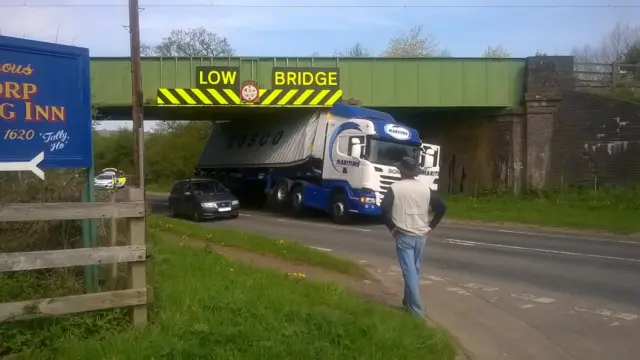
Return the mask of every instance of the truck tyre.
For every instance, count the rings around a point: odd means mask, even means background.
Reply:
[[[345,194],[341,193],[335,193],[331,199],[329,213],[333,222],[339,224],[345,224],[349,223],[351,219],[351,215],[349,211],[348,198]]]
[[[279,182],[274,189],[274,200],[275,206],[277,210],[285,210],[288,204],[290,188],[289,182],[284,180]]]
[[[291,189],[289,199],[290,197],[290,208],[292,215],[296,217],[304,215],[304,185],[298,184]]]

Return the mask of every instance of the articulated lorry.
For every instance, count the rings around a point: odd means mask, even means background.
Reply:
[[[218,179],[241,199],[241,203],[267,195],[269,202],[294,214],[299,214],[306,209],[314,209],[327,212],[335,223],[346,223],[356,214],[376,216],[381,214],[380,203],[391,184],[400,179],[399,171],[395,166],[404,156],[418,159],[424,172],[418,178],[433,190],[437,190],[439,172],[440,146],[422,143],[418,131],[399,123],[388,113],[342,104],[336,104],[331,108],[301,115],[273,118],[250,119],[216,123],[196,167],[197,175]]]

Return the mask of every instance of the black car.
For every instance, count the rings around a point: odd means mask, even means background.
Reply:
[[[201,221],[205,219],[222,218],[238,218],[240,205],[238,199],[226,188],[218,180],[208,179],[200,179],[196,178],[177,181],[173,184],[168,202],[170,214],[172,216],[185,216],[197,221]]]

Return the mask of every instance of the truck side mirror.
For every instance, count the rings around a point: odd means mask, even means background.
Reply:
[[[432,149],[428,149],[426,150],[425,159],[425,163],[424,167],[426,168],[430,168],[434,166],[434,159],[435,151]]]
[[[358,158],[362,157],[361,156],[361,153],[362,147],[358,138],[352,138],[351,141],[351,156]]]

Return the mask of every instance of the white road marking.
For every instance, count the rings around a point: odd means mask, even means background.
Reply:
[[[617,322],[612,322],[614,323],[610,324],[610,326],[616,326],[621,324]]]
[[[357,262],[362,263],[367,263],[367,261],[365,260],[360,260]]]
[[[454,292],[458,294],[466,296],[470,296],[472,294],[467,291],[463,289],[455,287],[449,287],[448,286],[447,291]]]
[[[363,282],[367,284],[371,284],[373,282],[370,280],[363,280]]]
[[[485,286],[485,285],[470,283],[469,283],[461,285],[464,287],[475,289],[480,289],[484,291],[488,291],[490,291],[488,292],[500,290],[498,288]]]
[[[528,294],[511,294],[511,296],[517,298],[540,303],[547,304],[554,303],[556,300],[552,298],[542,297],[538,297],[534,295]]]
[[[595,258],[622,261],[636,262],[640,263],[640,259],[626,258],[592,254],[580,253],[563,251],[546,249],[537,248],[533,248],[518,246],[499,244],[478,242],[462,240],[452,239],[446,239],[445,243],[464,245],[472,244],[476,245],[492,247],[514,249],[516,250],[533,251],[553,254],[557,254],[573,256]]]
[[[474,246],[477,245],[473,243],[473,242],[461,240],[447,239],[447,242],[454,244],[468,246]]]
[[[343,230],[347,230],[365,232],[370,232],[370,230],[368,229],[358,228],[354,227],[342,226],[331,225],[318,223],[302,221],[291,220],[287,219],[277,218],[276,220],[281,222],[296,223],[294,224],[308,225],[338,229]]]
[[[311,248],[322,251],[327,252],[331,252],[332,250],[333,249],[318,247],[310,246]]]
[[[620,313],[605,309],[599,309],[593,310],[581,307],[573,307],[577,311],[589,313],[596,315],[598,315],[620,319],[630,321],[638,319],[638,315],[629,313]]]
[[[573,238],[583,240],[597,241],[604,242],[614,242],[628,244],[636,245],[640,245],[640,242],[633,241],[629,241],[610,239],[582,236],[575,234],[558,234],[542,233],[519,231],[499,229],[498,232],[535,236],[547,237],[564,238]]]
[[[396,272],[392,272],[390,271],[386,273],[389,275],[396,275]]]
[[[422,280],[418,283],[421,285],[426,285],[431,284],[434,282],[426,280]]]
[[[533,304],[523,304],[518,306],[523,309],[526,309],[531,308],[536,306]]]
[[[392,266],[389,268],[393,271],[397,271],[396,272],[402,271],[400,270],[402,269],[397,266]]]
[[[431,275],[425,275],[424,277],[431,280],[436,281],[445,281],[448,279],[440,277]]]

